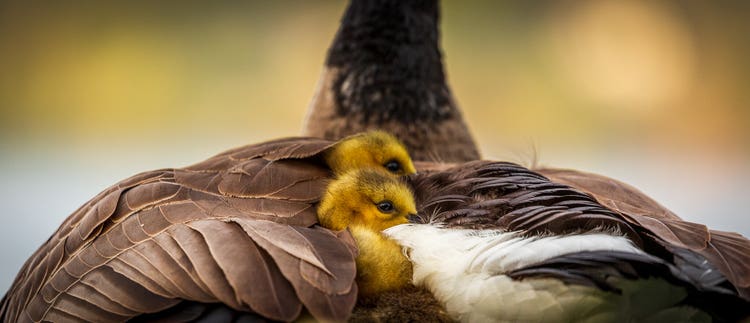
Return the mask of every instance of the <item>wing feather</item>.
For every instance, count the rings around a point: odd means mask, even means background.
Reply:
[[[746,299],[750,299],[750,261],[748,257],[750,253],[750,240],[736,233],[725,232],[710,230],[704,225],[685,221],[635,188],[619,181],[599,175],[572,170],[546,169],[540,169],[539,171],[553,179],[580,189],[594,196],[599,202],[623,215],[624,219],[647,229],[660,240],[669,246],[676,246],[694,251],[709,259],[737,288],[739,293]]]
[[[319,227],[312,227],[316,222],[315,206],[324,190],[330,172],[316,155],[332,145],[329,140],[289,138],[258,145],[242,147],[226,152],[184,169],[166,169],[138,174],[105,190],[68,217],[50,239],[35,252],[20,271],[13,285],[3,300],[0,315],[3,320],[15,321],[70,320],[121,321],[146,313],[156,313],[185,302],[190,304],[223,302],[233,310],[252,312],[274,320],[291,321],[301,314],[303,304],[317,319],[346,320],[356,300],[355,264],[356,247],[348,232],[335,233]],[[184,310],[193,310],[200,305],[189,305]]]
[[[281,272],[292,285],[300,299],[314,317],[322,320],[339,321],[345,320],[350,314],[356,302],[356,285],[347,282],[353,281],[356,270],[352,246],[336,242],[341,241],[338,236],[320,227],[306,228],[285,226],[273,222],[244,219],[231,219],[239,224],[249,235],[253,236],[258,244],[271,255],[278,265]],[[331,250],[323,251],[327,248],[313,249],[311,246],[325,246]],[[310,278],[314,278],[315,283],[311,282]]]
[[[301,310],[301,303],[297,299],[292,287],[281,275],[272,260],[260,250],[254,241],[243,232],[241,227],[235,223],[219,221],[202,220],[192,222],[187,225],[202,234],[213,257],[223,273],[239,301],[247,305],[256,312],[268,318],[276,320],[290,321],[297,317]],[[246,259],[242,264],[238,264],[236,259]],[[243,263],[254,264],[249,266]]]
[[[169,234],[162,234],[154,237],[154,241],[170,256],[163,257],[165,262],[164,266],[169,276],[178,281],[174,283],[179,286],[185,294],[190,296],[193,300],[204,302],[209,302],[215,300],[206,284],[199,277],[194,265],[190,260],[185,250],[181,248],[175,239]]]
[[[678,256],[671,252],[675,248],[684,248],[697,253],[709,261],[733,284],[739,295],[750,301],[750,241],[738,234],[710,230],[703,225],[682,220],[671,212],[638,190],[624,183],[599,175],[570,170],[548,169],[538,169],[534,171],[510,163],[486,161],[475,161],[449,168],[422,166],[431,171],[421,172],[411,179],[416,193],[422,222],[474,228],[489,228],[547,234],[563,234],[591,230],[614,229],[625,234],[647,252],[660,255],[670,262],[679,262]]]

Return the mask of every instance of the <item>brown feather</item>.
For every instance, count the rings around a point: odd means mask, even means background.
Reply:
[[[68,217],[50,239],[36,251],[23,267],[3,300],[0,314],[3,320],[14,321],[71,320],[120,321],[173,307],[183,301],[212,303],[221,302],[238,311],[254,312],[269,319],[288,321],[300,316],[303,304],[315,318],[340,321],[347,318],[356,300],[355,264],[356,247],[348,232],[333,232],[313,226],[316,222],[315,206],[320,198],[330,174],[318,155],[334,143],[316,138],[286,138],[231,150],[184,169],[166,169],[143,173],[122,181],[101,193]]]
[[[376,3],[365,1],[351,1],[328,53],[325,66],[309,109],[304,129],[305,135],[337,140],[356,133],[377,129],[388,131],[404,142],[415,160],[459,162],[479,159],[480,154],[447,83],[439,47],[439,5],[437,1],[389,1]]]
[[[356,285],[351,284],[356,272],[353,247],[342,244],[336,235],[327,230],[317,226],[312,228],[296,227],[277,224],[273,222],[242,219],[231,219],[239,224],[249,234],[254,237],[256,242],[270,254],[276,261],[282,274],[289,280],[301,301],[317,319],[339,321],[349,316],[356,300]]]
[[[609,208],[628,214],[640,214],[645,216],[662,218],[675,219],[679,220],[680,218],[672,212],[637,189],[627,184],[601,175],[574,170],[547,168],[533,169],[553,181],[571,186],[592,195],[601,203]]]
[[[748,239],[736,233],[725,232],[710,230],[703,225],[685,221],[635,188],[619,181],[599,175],[572,170],[546,169],[539,169],[538,171],[554,180],[573,186],[594,196],[599,202],[623,215],[624,219],[647,229],[667,244],[689,249],[697,252],[708,259],[713,264],[736,286],[740,294],[750,300],[750,243]]]
[[[606,228],[615,229],[625,234],[647,252],[663,257],[666,261],[676,262],[677,255],[671,254],[675,248],[682,248],[697,253],[718,269],[734,287],[742,298],[750,301],[750,240],[738,234],[711,230],[702,225],[682,220],[671,212],[633,187],[603,176],[570,170],[542,169],[537,172],[509,163],[485,161],[477,161],[454,166],[450,168],[421,164],[422,169],[412,179],[423,222],[474,228],[497,228],[505,230],[521,230],[528,233],[562,234]]]
[[[242,232],[242,228],[235,223],[209,220],[191,222],[187,225],[201,233],[207,244],[213,258],[219,266],[239,301],[249,306],[253,311],[271,319],[289,321],[297,317],[301,310],[301,303],[297,299],[291,285],[280,275],[279,270],[269,256],[257,246],[255,242]],[[237,259],[245,259],[242,263],[238,264]]]

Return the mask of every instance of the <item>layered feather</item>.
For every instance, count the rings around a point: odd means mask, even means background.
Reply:
[[[323,320],[341,320],[347,318],[356,300],[355,263],[356,248],[348,231],[334,232],[316,226],[315,206],[323,191],[330,172],[316,156],[334,143],[329,141],[307,138],[289,138],[231,150],[184,169],[167,169],[139,174],[104,191],[71,215],[51,238],[26,262],[2,303],[2,319],[9,321],[123,321],[141,314],[163,311],[184,301],[207,303],[220,302],[237,311],[253,312],[270,319],[287,321],[297,318],[304,306],[314,317]]]
[[[418,164],[422,171],[412,179],[420,214],[420,223],[437,224],[452,228],[491,229],[523,232],[523,236],[562,235],[593,231],[617,232],[628,238],[641,250],[678,267],[702,265],[701,270],[717,269],[730,285],[729,289],[744,299],[749,300],[747,280],[750,275],[750,241],[738,234],[708,230],[705,226],[684,221],[632,187],[604,177],[572,171],[545,170],[554,176],[552,181],[539,173],[511,163],[486,161],[476,161],[448,167],[442,165]],[[685,262],[679,250],[687,250],[700,261]]]
[[[446,307],[448,313],[458,320],[468,322],[532,322],[625,321],[655,319],[677,319],[681,321],[705,321],[710,318],[702,311],[684,304],[690,284],[682,280],[683,276],[666,281],[662,279],[664,275],[672,278],[670,270],[654,271],[644,270],[646,275],[625,270],[626,277],[607,265],[619,255],[628,264],[633,261],[640,261],[639,270],[649,265],[669,267],[659,259],[645,254],[637,248],[625,237],[610,233],[592,233],[572,235],[523,237],[520,233],[491,230],[446,229],[424,224],[394,226],[385,231],[388,235],[404,246],[414,265],[414,283],[427,287]],[[575,258],[567,255],[603,255],[598,263],[591,261],[587,264],[599,273],[589,280],[581,278],[572,281],[571,276],[585,274],[559,267],[550,274],[551,263],[561,263],[564,258],[571,264]],[[617,287],[603,289],[588,283],[598,278]],[[612,293],[613,288],[618,288],[616,293]]]
[[[319,154],[333,143],[322,140],[298,137],[238,148],[183,169],[167,169],[139,174],[106,190],[71,215],[58,230],[25,264],[2,304],[3,319],[24,321],[63,320],[121,321],[144,314],[183,308],[212,310],[201,303],[222,303],[234,311],[245,311],[276,320],[296,319],[304,306],[315,318],[339,320],[348,317],[356,297],[354,258],[356,249],[348,231],[337,233],[316,227],[315,206],[331,173],[320,161]],[[748,241],[739,235],[708,230],[703,226],[683,221],[654,203],[633,201],[635,190],[623,185],[618,190],[595,191],[594,186],[564,180],[552,181],[538,173],[510,163],[479,161],[456,165],[420,163],[421,172],[411,179],[423,222],[447,227],[521,232],[503,243],[540,235],[552,237],[584,232],[603,232],[633,244],[626,251],[635,254],[640,250],[683,272],[703,273],[717,267],[721,275],[708,276],[731,297],[736,292],[746,299]],[[527,267],[545,260],[524,255],[543,256],[498,244],[477,263],[505,263],[502,268],[480,267],[495,273]],[[582,235],[582,241],[598,243],[592,235]],[[488,231],[479,231],[475,237],[486,236]]]
[[[524,268],[509,272],[508,276],[517,280],[524,280],[544,278],[553,278],[569,284],[588,286],[620,295],[627,293],[630,286],[626,281],[649,280],[658,279],[681,290],[673,300],[666,299],[668,304],[658,304],[664,307],[679,305],[698,309],[708,314],[717,322],[735,322],[750,316],[750,309],[747,302],[737,297],[730,285],[722,274],[706,264],[698,257],[688,250],[677,250],[677,254],[685,261],[679,265],[673,265],[659,258],[643,253],[632,253],[616,251],[590,251],[578,252],[557,256]],[[644,312],[643,308],[652,309],[658,305],[649,302],[658,302],[658,297],[652,296],[648,286],[644,286],[640,299],[633,300],[631,308],[636,312]]]
[[[592,196],[603,205],[617,212],[626,221],[632,225],[642,227],[647,234],[671,251],[677,248],[683,248],[699,253],[720,270],[737,289],[743,298],[750,300],[750,240],[736,233],[708,229],[705,225],[685,221],[635,188],[619,181],[600,175],[573,170],[551,169],[541,169],[537,171],[553,180],[576,188]]]

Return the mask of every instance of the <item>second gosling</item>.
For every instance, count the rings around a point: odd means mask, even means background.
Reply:
[[[400,245],[384,236],[381,231],[393,226],[407,223],[409,216],[416,216],[416,207],[412,191],[404,182],[385,172],[373,169],[358,169],[343,174],[329,184],[318,208],[318,218],[321,225],[332,230],[343,230],[348,227],[352,234],[359,249],[359,254],[356,259],[357,271],[357,281],[360,297],[376,296],[381,293],[400,289],[410,284],[412,273],[412,265],[403,253]]]

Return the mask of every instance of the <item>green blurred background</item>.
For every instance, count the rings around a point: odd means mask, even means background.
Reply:
[[[0,230],[0,290],[6,289],[24,260],[55,230],[64,218],[96,193],[121,179],[144,170],[188,165],[228,148],[267,139],[298,134],[330,42],[346,5],[345,1],[190,2],[120,1],[69,1],[63,2],[1,1],[0,12],[0,198],[4,213]],[[581,169],[605,174],[635,185],[688,220],[705,223],[714,228],[750,234],[748,188],[750,180],[750,9],[749,1],[642,1],[443,1],[442,37],[449,81],[486,158]]]

